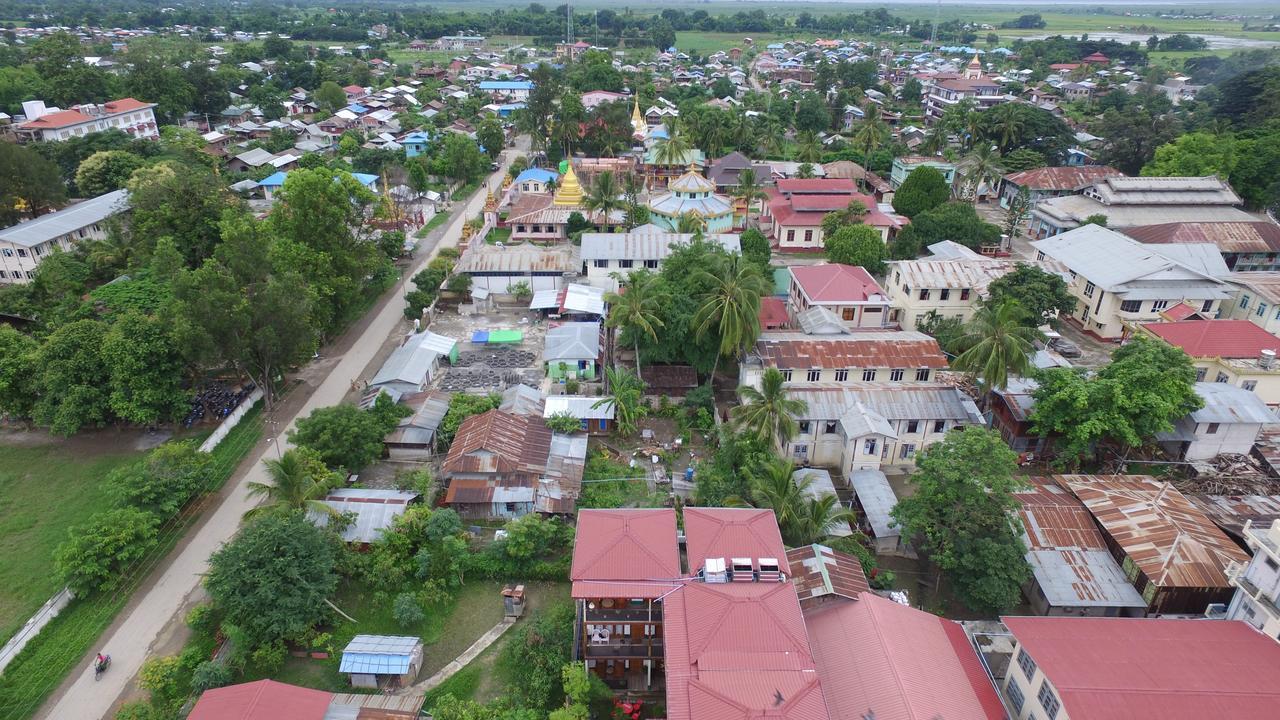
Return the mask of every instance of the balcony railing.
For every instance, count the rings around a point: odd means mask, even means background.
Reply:
[[[1237,577],[1233,578],[1235,583],[1257,604],[1261,606],[1263,610],[1273,617],[1280,617],[1280,608],[1275,599],[1271,597],[1241,572]]]
[[[659,637],[649,641],[622,643],[596,643],[588,644],[585,648],[585,656],[590,659],[623,658],[661,658],[663,654],[663,642]]]
[[[660,605],[655,605],[651,611],[646,607],[636,607],[632,606],[617,608],[605,608],[597,604],[595,608],[588,607],[585,613],[586,622],[596,624],[625,623],[662,623],[662,610]]]

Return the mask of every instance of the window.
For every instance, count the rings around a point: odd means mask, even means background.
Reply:
[[[837,369],[835,372],[835,380],[838,382],[842,382],[847,381],[848,377],[848,369]]]
[[[1226,383],[1230,380],[1227,375],[1221,372],[1218,372],[1215,378],[1215,383]]]
[[[1007,686],[1007,694],[1016,712],[1020,714],[1025,703],[1025,698],[1020,687],[1016,681],[1010,680]]]
[[[795,238],[795,230],[786,230],[786,241],[790,243],[790,242],[794,242]]]
[[[629,259],[625,259],[623,260],[619,260],[618,264],[620,268],[631,268],[633,265],[633,261]]]
[[[965,301],[969,300],[970,294],[970,290],[966,288],[960,291],[960,300]]]
[[[1211,312],[1213,304],[1213,300],[1206,300],[1202,303],[1201,312],[1206,313]]]
[[[807,458],[807,444],[798,444],[793,446],[793,456],[799,458]]]
[[[834,420],[829,420],[824,422],[824,434],[833,434],[837,432],[837,428],[838,422]]]
[[[1205,378],[1207,372],[1207,368],[1197,368],[1196,373],[1196,382],[1202,382]]]
[[[43,245],[37,245],[33,247],[33,252],[35,256],[39,256],[43,255]]]
[[[10,248],[4,248],[3,251],[3,256],[8,257],[12,257],[13,255],[13,250]]]
[[[1084,295],[1087,297],[1092,298],[1094,294],[1096,287],[1092,282],[1087,282],[1084,291]]]
[[[893,281],[894,284],[900,283],[900,273],[897,271],[895,271]]]
[[[919,424],[920,420],[907,420],[906,423],[906,431],[909,435],[918,432]]]
[[[1043,681],[1038,696],[1041,707],[1045,710],[1048,720],[1055,720],[1058,711],[1060,707],[1059,701],[1047,681]]]
[[[1025,676],[1029,681],[1033,679],[1037,668],[1036,664],[1023,649],[1020,649],[1018,654],[1017,661]]]
[[[1121,311],[1124,312],[1135,313],[1141,311],[1141,301],[1135,300],[1126,300],[1121,302]]]
[[[902,290],[904,295],[910,295],[911,290],[909,286],[905,284],[902,285]]]
[[[598,259],[594,261],[594,267],[599,268],[609,268],[609,261],[606,259]]]
[[[933,432],[937,433],[941,433],[945,432],[946,428],[946,420],[935,420],[933,427]]]
[[[804,230],[804,242],[808,243],[812,241],[813,237],[813,230]]]
[[[1241,385],[1242,389],[1249,391],[1254,391],[1256,388],[1257,382],[1253,380],[1244,380]]]
[[[803,420],[798,422],[798,434],[803,435],[807,435],[810,433],[811,425],[811,421],[807,420]]]
[[[864,440],[863,450],[864,454],[873,455],[877,452],[877,440],[873,438]]]
[[[847,321],[853,321],[855,318],[855,309],[853,308],[847,307],[842,309],[841,316],[842,320]]]
[[[915,453],[916,445],[911,443],[902,445],[900,455],[902,459],[909,459],[913,457]]]
[[[1157,300],[1152,302],[1152,311],[1161,311],[1167,309],[1171,301],[1165,300]]]
[[[925,301],[929,300],[930,296],[930,291],[927,289],[921,289],[919,292],[919,300]]]
[[[1257,317],[1264,317],[1266,313],[1268,306],[1266,303],[1260,302],[1259,303],[1255,312]]]
[[[525,233],[526,231],[526,226],[519,223],[516,227],[516,232],[521,233]]]
[[[877,371],[874,369],[865,369],[862,374],[862,380],[865,382],[870,382],[876,380]]]
[[[644,267],[650,269],[657,269],[659,265],[659,261],[655,259],[644,260]]]
[[[818,382],[820,378],[821,373],[821,369],[810,369],[807,373],[807,382]]]
[[[921,368],[916,371],[916,381],[928,381],[930,376],[930,370],[927,368]]]
[[[896,382],[902,381],[904,376],[905,371],[902,369],[893,369],[890,373],[890,380]]]
[[[1250,296],[1246,294],[1242,294],[1239,303],[1239,307],[1242,309],[1247,309],[1249,305]]]
[[[1280,563],[1277,563],[1277,561],[1270,557],[1265,557],[1264,560],[1265,565],[1270,569],[1274,571],[1276,570],[1280,570]]]
[[[3,279],[7,277],[7,273],[5,271],[1,270],[0,271],[0,279]]]
[[[1219,423],[1213,422],[1215,423],[1208,423],[1206,430],[1206,434],[1216,434],[1220,427]]]
[[[23,248],[19,248],[17,251],[19,257],[27,257],[27,251]]]
[[[789,382],[792,380],[793,371],[789,369],[781,370],[782,376],[783,374],[784,381]]]
[[[1036,259],[1042,261],[1046,258],[1045,254],[1042,250],[1037,253]]]

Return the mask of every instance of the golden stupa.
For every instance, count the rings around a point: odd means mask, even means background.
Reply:
[[[635,97],[631,122],[633,129],[635,135],[643,137],[647,134],[647,125],[640,111],[637,94]]]
[[[580,206],[584,198],[584,192],[570,162],[553,197],[553,206]]]
[[[484,210],[486,212],[496,211],[498,207],[497,200],[491,188],[488,187],[486,182],[487,195]]]

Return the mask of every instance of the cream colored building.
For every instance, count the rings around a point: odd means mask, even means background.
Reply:
[[[1280,520],[1273,520],[1269,526],[1254,526],[1251,521],[1246,521],[1244,528],[1244,538],[1254,556],[1248,564],[1232,563],[1227,568],[1227,577],[1237,590],[1227,610],[1226,619],[1231,620],[1243,620],[1269,637],[1280,640]]]
[[[1233,299],[1223,304],[1222,317],[1247,320],[1274,335],[1280,335],[1280,272],[1233,272],[1227,279],[1234,289],[1235,293]]]
[[[1071,279],[1067,287],[1077,301],[1077,306],[1067,317],[1087,333],[1104,340],[1120,340],[1127,336],[1136,324],[1161,321],[1161,312],[1180,303],[1187,303],[1203,316],[1215,317],[1224,302],[1233,298],[1233,288],[1222,279],[1230,274],[1216,246],[1209,244],[1143,245],[1113,230],[1090,224],[1032,243],[1038,261],[1053,260],[1065,267]]]
[[[1197,381],[1228,384],[1253,392],[1269,407],[1280,407],[1280,365],[1276,357],[1280,350],[1280,339],[1254,324],[1243,320],[1187,320],[1175,322],[1149,323],[1137,326],[1141,333],[1158,338],[1183,350],[1191,359],[1197,373]]]
[[[122,189],[71,205],[63,209],[0,230],[0,284],[26,283],[34,278],[36,269],[41,262],[55,252],[69,252],[82,243],[105,239],[108,231],[108,219],[128,210],[127,192]]]

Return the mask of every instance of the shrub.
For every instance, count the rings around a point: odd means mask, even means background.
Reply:
[[[565,434],[570,434],[575,433],[581,430],[581,425],[580,420],[566,411],[562,411],[554,414],[546,420],[546,424],[553,432]]]
[[[159,720],[159,715],[150,705],[143,701],[135,701],[123,705],[117,712],[115,716],[115,720]]]
[[[426,617],[425,613],[413,593],[405,592],[396,596],[393,606],[393,617],[401,627],[407,629],[417,625],[424,621]]]
[[[190,682],[191,688],[194,692],[203,692],[210,689],[222,687],[229,684],[233,680],[231,671],[226,665],[213,661],[205,661],[195,668]]]
[[[211,604],[202,604],[194,607],[189,611],[185,619],[187,626],[195,633],[202,635],[213,635],[217,629],[218,620]]]
[[[97,513],[90,518],[87,524],[70,529],[70,537],[55,550],[55,566],[63,580],[79,595],[99,590],[125,573],[131,565],[146,556],[157,540],[158,517],[136,508],[119,508]]]
[[[566,380],[565,387],[566,393],[570,395],[577,395],[580,391],[580,384],[578,380],[570,378]]]
[[[139,686],[150,692],[153,706],[159,709],[176,709],[186,697],[186,682],[189,677],[184,669],[178,656],[152,657],[144,663],[140,672]]]
[[[251,655],[251,661],[258,670],[270,674],[277,672],[282,668],[286,659],[287,653],[284,643],[278,640],[258,647]]]

